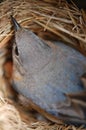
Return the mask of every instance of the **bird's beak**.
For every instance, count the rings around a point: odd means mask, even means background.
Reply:
[[[20,25],[12,15],[11,14],[11,18],[15,31],[17,31],[21,29],[21,26]]]

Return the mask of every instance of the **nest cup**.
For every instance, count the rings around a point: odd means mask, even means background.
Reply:
[[[25,106],[19,105],[24,103],[24,99],[21,95],[18,97],[18,101],[16,102],[13,100],[15,96],[12,95],[17,95],[12,89],[11,85],[12,67],[12,51],[11,53],[14,34],[14,30],[12,28],[11,20],[9,15],[13,15],[21,25],[25,27],[30,29],[40,37],[45,40],[51,41],[54,40],[54,41],[58,40],[62,41],[66,44],[73,47],[79,51],[83,54],[86,55],[86,12],[84,9],[80,9],[76,6],[74,2],[69,3],[68,4],[66,0],[32,0],[15,0],[6,0],[0,3],[0,82],[1,80],[0,89],[1,105],[0,109],[1,114],[3,112],[4,114],[4,118],[0,118],[0,124],[2,123],[0,130],[6,130],[6,124],[9,125],[9,130],[15,129],[28,130],[28,129],[32,130],[36,129],[37,130],[47,130],[60,129],[65,130],[63,129],[79,130],[84,130],[83,126],[79,126],[79,127],[71,125],[69,125],[63,124],[65,125],[51,124],[50,122],[37,120],[35,116],[32,114],[33,110],[28,107],[29,105],[25,108],[23,107]],[[16,117],[18,117],[18,121],[15,125],[15,123],[14,110],[16,114]],[[6,120],[10,115],[10,113],[11,113],[12,118],[13,116],[12,121]],[[8,112],[8,116],[4,111],[9,111],[7,110],[12,111]],[[13,106],[12,107],[11,106],[9,110],[9,105]],[[27,112],[28,108],[30,112]]]

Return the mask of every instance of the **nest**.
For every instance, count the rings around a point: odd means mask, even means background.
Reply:
[[[58,40],[63,41],[64,43],[69,45],[73,47],[85,55],[86,55],[86,14],[85,10],[79,10],[79,9],[72,1],[71,4],[67,3],[66,0],[32,0],[15,0],[5,0],[4,2],[0,3],[0,84],[0,130],[7,130],[5,129],[14,130],[16,129],[21,130],[55,130],[59,129],[64,130],[84,130],[84,126],[76,127],[73,125],[65,125],[67,124],[61,125],[52,123],[48,121],[45,121],[37,120],[31,112],[27,112],[28,108],[23,108],[25,107],[21,105],[20,100],[21,96],[19,96],[19,100],[17,103],[13,100],[10,98],[13,98],[13,95],[16,95],[12,89],[11,84],[12,64],[12,58],[10,54],[11,54],[12,39],[14,35],[14,31],[12,28],[11,20],[10,19],[10,15],[13,15],[21,25],[25,27],[30,29],[40,37],[47,41]]]

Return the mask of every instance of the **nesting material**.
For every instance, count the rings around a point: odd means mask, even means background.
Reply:
[[[11,20],[9,15],[13,15],[21,25],[27,28],[29,28],[40,37],[44,39],[49,41],[54,40],[60,40],[69,45],[72,46],[78,50],[85,55],[86,55],[86,11],[82,9],[83,10],[79,10],[73,2],[70,4],[67,3],[66,0],[15,0],[5,0],[4,2],[0,3],[0,130],[8,130],[6,129],[13,130],[60,130],[58,129],[65,130],[85,130],[84,126],[79,126],[77,127],[73,125],[68,125],[64,124],[64,125],[55,124],[45,120],[46,121],[40,121],[36,119],[32,113],[26,111],[29,108],[25,108],[20,105],[20,98],[21,96],[18,97],[19,101],[17,103],[13,100],[12,99],[14,98],[13,95],[17,95],[11,89],[11,81],[12,65],[11,48],[13,41],[14,31],[12,28]],[[4,68],[5,66],[5,70],[4,72]],[[11,97],[11,99],[8,98]]]
[[[16,1],[12,0],[6,0],[0,4],[0,42],[0,47],[1,47],[9,41],[12,36],[13,31],[11,28],[12,26],[10,20],[10,15],[12,15],[17,19],[19,23],[26,27],[30,28],[35,32],[42,37],[46,37],[46,35],[50,38],[51,36],[51,39],[55,39],[55,40],[59,38],[64,41],[74,46],[78,49],[84,53],[86,53],[85,51],[86,47],[86,13],[83,9],[81,10],[78,9],[74,3],[70,4],[67,3],[66,0],[52,0],[54,1],[48,0],[41,0],[43,1],[37,0],[33,0],[35,1],[29,0],[22,0]],[[52,36],[50,34],[51,32]]]
[[[6,129],[13,130],[86,130],[84,127],[84,126],[75,127],[74,125],[65,125],[67,124],[61,125],[52,123],[40,121],[31,122],[27,123],[22,119],[24,118],[21,118],[20,114],[18,109],[16,109],[16,108],[11,101],[10,104],[8,100],[7,102],[6,99],[0,97],[0,130],[8,130]],[[17,107],[18,108],[18,104]]]

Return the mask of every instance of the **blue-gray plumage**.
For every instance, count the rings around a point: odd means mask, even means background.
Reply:
[[[20,26],[14,18],[12,16],[12,20],[15,26],[19,28],[17,30],[15,33],[15,42],[13,45],[13,82],[15,90],[20,93],[32,101],[38,107],[42,109],[46,112],[57,118],[61,119],[65,121],[81,123],[86,123],[86,89],[81,83],[80,78],[82,74],[86,71],[86,57],[81,54],[77,51],[70,47],[62,43],[58,42],[54,43],[54,47],[49,46],[48,44],[43,41],[32,32],[31,31],[21,27]]]

